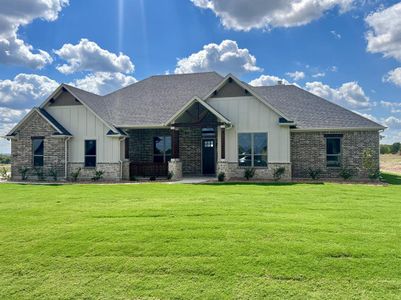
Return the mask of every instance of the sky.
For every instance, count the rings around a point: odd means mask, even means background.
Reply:
[[[401,141],[401,2],[366,0],[270,0],[84,0],[0,0],[0,135],[5,135],[32,107],[40,105],[60,83],[66,83],[102,95],[153,75],[216,71],[223,75],[230,73],[253,85],[275,85],[280,79],[286,84],[295,84],[328,100],[343,106],[388,127],[383,133],[382,143]],[[0,153],[10,153],[10,142],[0,139]]]

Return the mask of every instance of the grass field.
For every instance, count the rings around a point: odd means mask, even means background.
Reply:
[[[0,184],[0,299],[64,298],[73,299],[209,299],[318,298],[329,299],[360,298],[383,299],[400,298],[401,283],[401,185],[379,186],[340,184],[277,184],[173,185],[153,184],[131,185],[91,185],[41,186],[10,184]],[[401,184],[401,176],[386,176],[391,183]]]

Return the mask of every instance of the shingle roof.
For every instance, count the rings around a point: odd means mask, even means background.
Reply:
[[[385,127],[362,116],[351,111],[313,94],[293,85],[278,85],[266,87],[253,87],[254,92],[255,91],[274,107],[283,112],[294,121],[298,129],[313,129],[368,128],[384,129]]]
[[[73,94],[86,104],[105,121],[117,127],[132,126],[162,125],[181,108],[188,102],[196,96],[202,99],[225,78],[214,72],[153,76],[123,88],[105,96],[99,96],[68,85],[65,85]],[[284,114],[296,123],[297,128],[304,129],[376,128],[383,129],[384,127],[353,112],[306,91],[293,85],[279,85],[266,87],[249,87],[273,107]]]

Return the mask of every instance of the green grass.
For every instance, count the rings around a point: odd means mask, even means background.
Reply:
[[[264,298],[367,299],[401,299],[401,186],[394,185],[384,186],[340,184],[236,185],[165,185],[161,184],[46,186],[0,184],[0,299],[94,298],[113,299],[260,299]]]

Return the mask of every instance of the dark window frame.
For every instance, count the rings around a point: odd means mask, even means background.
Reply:
[[[156,163],[166,163],[171,160],[172,154],[172,136],[170,135],[158,135],[153,137],[153,162]],[[163,144],[162,148],[161,153],[155,153],[156,145],[156,139],[158,139],[163,140]],[[170,147],[166,147],[166,140],[168,140],[169,138],[170,143]],[[162,161],[157,161],[160,160],[156,158],[162,158]],[[166,153],[169,151],[170,149],[170,153]]]
[[[342,164],[342,135],[336,135],[332,134],[334,135],[325,135],[326,143],[326,167],[329,168],[341,168]],[[339,152],[337,153],[329,153],[329,143],[330,139],[332,142],[333,140],[338,141],[339,145]],[[334,160],[328,159],[331,158],[337,158]]]
[[[31,138],[32,146],[32,163],[33,167],[43,167],[44,165],[44,150],[45,138],[41,136],[37,136],[39,137],[33,137]],[[35,154],[34,141],[36,140],[41,140],[42,144],[42,154]]]
[[[86,139],[84,142],[84,167],[87,168],[96,168],[97,164],[97,140],[95,139]],[[87,142],[94,142],[95,144],[95,154],[87,154]],[[95,160],[94,166],[93,163],[89,163],[90,160],[88,159],[93,159],[94,156]]]
[[[129,159],[129,138],[126,138],[124,141],[125,145],[124,143],[124,157],[125,159]]]
[[[267,168],[269,163],[268,160],[268,147],[269,141],[268,136],[268,132],[239,132],[237,135],[237,156],[238,158],[237,163],[239,167],[244,168],[248,167],[259,168]],[[255,152],[255,135],[265,135],[266,139],[266,152],[264,155],[263,152],[259,153]],[[243,153],[241,154],[239,150],[240,146],[240,135],[250,135],[251,139],[250,140],[250,148],[251,152],[249,153]],[[250,163],[249,165],[245,164],[241,164],[241,158],[245,156],[249,156],[250,158]],[[265,161],[265,164],[255,164],[255,157],[261,157],[262,159],[261,161]]]

